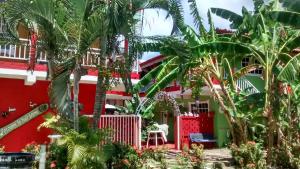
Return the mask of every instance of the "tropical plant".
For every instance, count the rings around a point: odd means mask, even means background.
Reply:
[[[281,103],[279,86],[281,81],[291,81],[295,80],[299,69],[298,63],[299,55],[293,56],[292,52],[299,44],[299,31],[291,29],[269,19],[269,13],[275,10],[279,9],[278,1],[275,0],[266,5],[262,0],[259,4],[261,4],[253,14],[249,13],[244,7],[243,12],[243,23],[238,25],[238,29],[232,39],[230,49],[223,46],[224,42],[216,42],[206,50],[225,53],[227,49],[232,52],[242,53],[250,55],[258,61],[263,68],[263,73],[265,96],[263,115],[267,118],[268,140],[267,139],[268,147],[268,161],[269,163],[272,155],[271,150],[274,145],[274,133],[277,132],[278,137],[282,132],[279,124],[283,121],[279,117],[284,113],[280,109],[280,101]],[[221,13],[222,9],[215,9],[212,10],[220,16],[225,18],[227,17]],[[281,141],[277,142],[278,146],[281,142]],[[223,52],[220,50],[222,45]]]
[[[215,31],[213,24],[208,12],[209,22],[211,26],[209,32],[206,32],[201,25],[201,18],[197,10],[195,2],[191,1],[192,13],[199,28],[200,37],[192,28],[183,24],[179,25],[180,30],[183,38],[169,37],[168,38],[160,37],[150,38],[158,43],[149,43],[142,46],[148,50],[159,49],[166,58],[165,62],[150,72],[137,84],[136,89],[148,84],[154,77],[157,83],[148,89],[147,96],[151,97],[158,91],[164,88],[169,83],[178,77],[181,82],[186,82],[185,85],[193,86],[193,83],[200,81],[204,82],[208,86],[223,109],[230,125],[233,142],[247,143],[247,126],[249,122],[263,129],[264,123],[267,127],[268,160],[271,155],[271,149],[274,145],[274,133],[277,133],[278,139],[282,132],[281,122],[285,122],[281,119],[283,112],[280,106],[286,107],[279,97],[283,94],[279,87],[282,81],[287,82],[291,82],[297,80],[299,69],[299,54],[295,56],[290,52],[299,45],[299,31],[285,27],[281,24],[270,20],[269,15],[272,11],[279,9],[278,1],[275,0],[268,3],[258,0],[254,0],[255,12],[250,12],[245,8],[242,9],[242,15],[223,9],[217,8],[211,8],[212,12],[232,22],[232,28],[237,28],[233,33],[218,35]],[[264,91],[254,95],[259,96],[259,105],[262,105],[260,109],[255,110],[247,115],[247,111],[252,110],[243,103],[243,100],[247,102],[239,91],[236,80],[257,68],[263,68],[262,78],[264,81]],[[237,66],[233,63],[239,63],[245,57],[250,57],[250,64],[244,68],[237,70],[232,69]],[[222,92],[218,91],[214,86],[212,78],[219,81]],[[234,133],[239,133],[243,135],[234,136]],[[278,140],[277,145],[281,145],[282,141]],[[260,118],[259,123],[254,121]]]
[[[279,0],[279,2],[281,2],[282,7],[288,10],[286,10],[277,9],[275,10],[270,12],[271,18],[286,25],[289,25],[294,27],[298,29],[300,28],[300,11],[299,9],[300,5],[300,1],[298,0]]]
[[[109,141],[108,137],[110,132],[108,130],[102,129],[94,130],[89,127],[89,120],[85,117],[81,117],[79,121],[79,127],[80,127],[78,132],[70,127],[69,123],[58,116],[48,115],[44,117],[46,118],[45,123],[42,123],[40,127],[45,127],[50,128],[56,131],[57,133],[62,135],[62,138],[58,139],[56,144],[60,147],[59,152],[62,150],[67,150],[66,152],[67,162],[67,166],[73,168],[106,168],[106,161],[109,156],[109,148],[100,143],[108,143]],[[57,155],[53,154],[54,158]]]
[[[132,90],[132,84],[130,75],[132,68],[134,62],[137,57],[139,52],[136,48],[136,41],[140,38],[135,38],[138,34],[136,27],[140,20],[136,17],[142,9],[158,8],[166,10],[169,14],[168,16],[175,18],[179,17],[177,7],[180,1],[174,0],[169,0],[165,1],[157,0],[126,0],[124,1],[111,1],[105,2],[104,15],[106,19],[107,23],[104,27],[105,33],[100,38],[100,46],[101,50],[100,55],[100,64],[97,65],[98,73],[98,78],[96,86],[96,92],[93,116],[94,116],[93,128],[97,128],[99,124],[100,115],[102,110],[102,107],[106,97],[106,91],[108,90],[109,86],[111,70],[114,65],[116,65],[116,57],[119,55],[123,55],[123,61],[120,63],[124,65],[117,69],[126,70],[126,72],[121,73],[123,82],[125,86],[127,91],[135,94]],[[123,53],[119,49],[118,37],[123,36],[125,39],[125,43],[129,43],[128,45],[128,49],[125,49]],[[176,24],[177,19],[173,19],[174,21],[174,27],[172,32],[176,33],[177,29]],[[135,97],[135,103],[138,103],[137,97]],[[133,104],[133,106],[137,107],[137,104]]]
[[[22,149],[22,152],[32,153],[35,157],[35,160],[34,160],[32,168],[37,169],[39,165],[40,153],[40,145],[35,142],[32,142],[28,144],[23,148],[25,149]]]
[[[231,64],[232,58],[228,58],[227,55],[221,55],[216,53],[212,53],[208,51],[198,50],[200,47],[204,47],[211,43],[222,40],[229,40],[228,35],[218,34],[215,30],[211,17],[210,10],[208,13],[210,28],[209,32],[205,30],[199,13],[195,1],[190,1],[191,14],[194,16],[195,24],[199,30],[199,35],[189,26],[184,24],[183,21],[179,21],[179,28],[182,38],[176,37],[149,37],[152,41],[151,43],[147,42],[141,45],[141,48],[151,51],[152,50],[159,50],[166,58],[163,64],[160,65],[151,71],[141,79],[139,83],[135,86],[135,90],[138,90],[147,85],[155,78],[156,83],[149,88],[146,92],[148,97],[152,97],[159,91],[164,88],[170,83],[175,80],[179,80],[182,85],[190,88],[199,90],[204,85],[208,86],[224,111],[229,124],[231,133],[235,143],[238,141],[243,142],[247,142],[247,136],[244,131],[248,128],[238,114],[241,113],[241,109],[233,101],[240,93],[238,88],[235,83],[241,77],[245,75],[249,72],[259,67],[257,64],[251,64],[244,68],[239,69],[234,72],[232,70],[235,65]],[[217,90],[214,86],[214,81],[220,81],[221,90]],[[236,129],[240,139],[236,139],[234,128]],[[229,46],[231,44],[226,42],[225,46]],[[224,76],[225,73],[227,77]]]
[[[243,144],[239,146],[233,145],[230,147],[232,155],[236,164],[238,165],[236,166],[240,168],[251,169],[255,169],[266,168],[266,161],[264,157],[263,151],[261,150],[260,145],[254,142],[248,142],[245,144]]]

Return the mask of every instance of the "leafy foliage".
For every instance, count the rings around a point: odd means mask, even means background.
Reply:
[[[248,169],[255,169],[266,168],[266,162],[264,158],[263,153],[259,144],[257,144],[254,142],[248,142],[247,144],[243,144],[239,147],[235,146],[237,145],[232,145],[231,148],[231,152],[238,167]]]
[[[58,133],[63,136],[57,141],[56,145],[52,145],[53,151],[51,156],[50,154],[51,159],[56,161],[61,160],[62,161],[58,163],[62,165],[62,166],[66,165],[73,168],[106,168],[105,162],[108,154],[104,154],[105,150],[102,149],[106,148],[99,144],[104,141],[108,141],[108,131],[102,130],[100,129],[96,131],[92,130],[89,126],[88,118],[82,117],[80,120],[80,128],[79,132],[75,131],[74,129],[70,129],[67,122],[63,122],[63,120],[59,120],[59,116],[54,116],[48,115],[46,118],[46,122],[40,126],[54,129]],[[65,164],[64,158],[65,156],[68,164]],[[57,154],[55,154],[57,150]]]

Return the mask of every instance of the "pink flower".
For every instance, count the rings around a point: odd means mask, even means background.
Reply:
[[[50,165],[50,168],[55,168],[56,166],[56,162],[54,161],[52,161]]]

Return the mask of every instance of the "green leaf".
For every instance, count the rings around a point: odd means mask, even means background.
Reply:
[[[156,78],[157,75],[164,66],[164,64],[162,64],[158,66],[154,69],[153,69],[149,72],[135,85],[133,90],[137,92],[144,86],[148,85],[151,81],[152,83],[152,80]]]
[[[264,4],[264,1],[262,0],[253,0],[254,4],[255,13],[258,13],[260,9]]]
[[[236,54],[250,54],[253,52],[252,48],[240,43],[230,42],[221,42],[215,41],[217,42],[210,42],[202,44],[196,47],[194,47],[194,50],[196,50],[200,53],[206,52],[209,53],[219,53],[230,54],[233,56]]]
[[[226,9],[218,8],[211,8],[211,11],[218,16],[228,20],[231,22],[232,22],[231,27],[233,29],[239,28],[237,27],[242,24],[243,20],[243,17],[233,12]]]
[[[147,97],[152,97],[158,92],[162,89],[163,89],[169,84],[177,78],[179,68],[178,67],[174,69],[167,75],[161,80],[157,82],[150,88],[149,89],[147,92]]]
[[[294,27],[298,29],[300,28],[300,13],[288,11],[273,11],[269,13],[271,18],[286,25],[289,25]]]
[[[227,75],[227,79],[229,82],[231,88],[235,90],[236,90],[236,87],[235,82],[233,78],[232,69],[227,58],[226,57],[223,61],[223,65],[226,73]]]
[[[289,10],[297,12],[300,12],[300,0],[278,0],[283,4],[281,5]]]
[[[278,76],[278,78],[287,82],[292,82],[298,78],[299,78],[300,66],[300,54],[298,54],[292,58],[283,68],[280,72]]]

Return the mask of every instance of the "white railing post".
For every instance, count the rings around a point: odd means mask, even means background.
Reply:
[[[180,116],[176,116],[176,120],[177,126],[176,124],[177,128],[177,130],[176,128],[177,132],[177,150],[180,150]]]
[[[140,115],[138,115],[138,149],[140,150],[142,147],[141,143],[142,141],[142,128],[141,126],[142,122],[141,124],[142,120],[142,119]]]
[[[113,130],[112,137],[112,141],[131,145],[136,147],[141,150],[141,141],[142,137],[141,132],[141,120],[142,120],[140,115],[102,115],[100,121],[100,128],[109,128]]]

